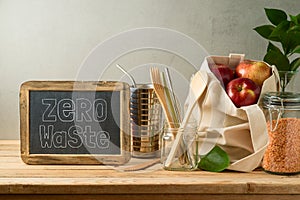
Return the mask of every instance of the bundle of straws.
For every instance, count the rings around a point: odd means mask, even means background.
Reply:
[[[170,129],[175,131],[172,132],[175,138],[178,132],[176,130],[180,131],[179,129],[182,122],[182,120],[180,110],[180,105],[175,95],[173,88],[173,86],[168,68],[165,68],[165,72],[161,72],[157,67],[154,67],[150,69],[150,74],[153,86],[156,94],[162,106],[168,125]],[[179,156],[178,158],[181,164],[189,163],[188,162],[188,158],[185,152],[185,149],[183,144],[180,145],[179,153],[178,151]]]

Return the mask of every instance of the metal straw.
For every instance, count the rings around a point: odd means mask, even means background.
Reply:
[[[165,68],[165,72],[167,80],[168,88],[169,88],[171,92],[171,96],[175,112],[176,112],[177,118],[179,121],[180,123],[181,119],[179,106],[179,102],[178,102],[173,89],[173,86],[169,71],[169,69],[167,68]]]
[[[134,79],[131,74],[130,74],[123,68],[118,64],[116,64],[117,67],[125,74],[126,74],[131,81],[133,85],[134,88],[136,88],[136,83]]]

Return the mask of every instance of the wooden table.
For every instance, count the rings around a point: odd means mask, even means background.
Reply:
[[[300,200],[300,175],[290,176],[281,176],[268,174],[259,170],[252,173],[242,173],[232,172],[214,173],[202,171],[187,172],[167,171],[161,169],[150,171],[146,170],[137,172],[123,172],[107,166],[87,165],[83,166],[75,165],[27,165],[22,162],[19,155],[19,141],[10,141],[0,140],[0,199],[25,199],[25,198],[46,200],[51,199],[57,200],[70,198],[75,199],[120,199],[133,200],[140,199],[144,200],[163,199],[187,199],[191,200],[212,199],[218,200],[223,199],[231,200],[254,199],[266,199],[271,200],[278,199],[282,200],[289,199]]]

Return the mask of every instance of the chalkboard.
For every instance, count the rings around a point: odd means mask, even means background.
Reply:
[[[24,162],[29,164],[122,164],[130,160],[130,150],[131,146],[129,124],[129,87],[126,83],[118,82],[84,82],[62,81],[30,81],[22,84],[20,91],[20,112],[21,156]]]

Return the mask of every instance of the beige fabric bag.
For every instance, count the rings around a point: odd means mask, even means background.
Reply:
[[[217,63],[228,64],[233,68],[237,66],[238,63],[244,59],[244,55],[234,54],[227,56],[211,56],[206,58],[203,63],[200,70],[207,71],[209,79],[205,90],[198,101],[198,107],[195,108],[193,112],[193,117],[197,120],[198,126],[198,137],[197,141],[198,151],[197,155],[203,155],[206,153],[216,144],[223,148],[228,154],[231,160],[231,164],[227,169],[238,171],[249,172],[260,166],[263,155],[268,142],[268,138],[265,118],[262,110],[258,104],[238,108],[234,105],[219,81],[211,72],[208,65],[212,60]],[[271,66],[273,74],[263,83],[260,99],[266,91],[277,91],[278,83],[277,72],[275,67]],[[186,106],[190,103],[187,97]]]

